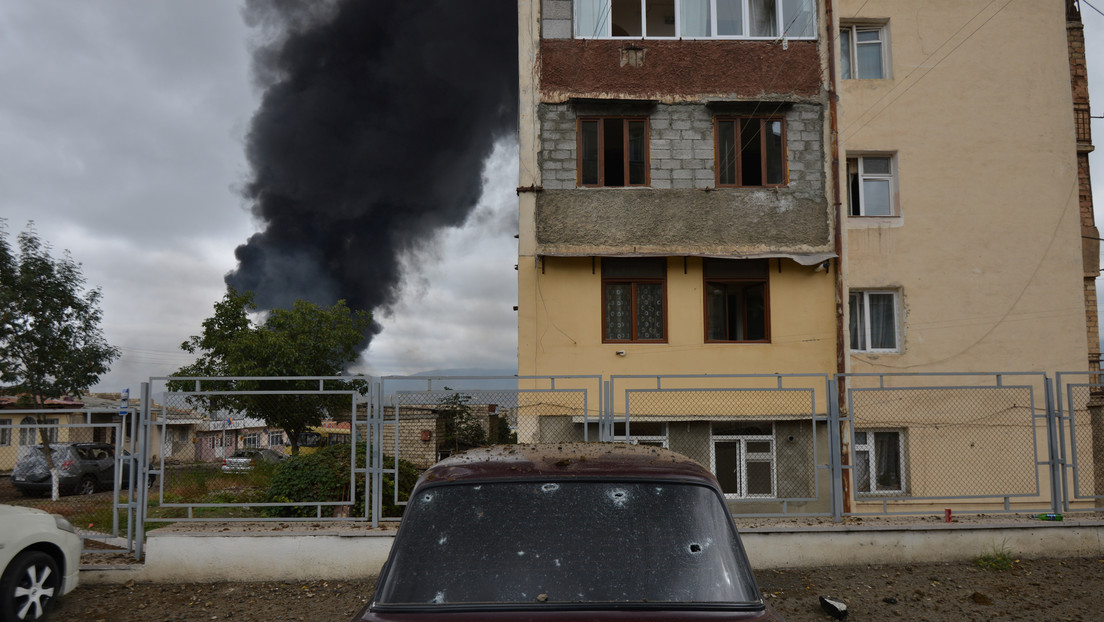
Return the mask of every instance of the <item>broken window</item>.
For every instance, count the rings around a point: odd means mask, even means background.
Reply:
[[[575,37],[583,38],[779,38],[815,39],[816,33],[816,0],[576,0],[574,4]]]
[[[648,184],[648,124],[646,118],[634,117],[601,117],[597,118],[580,118],[578,124],[578,186],[643,186]]]
[[[703,266],[705,284],[706,342],[769,342],[768,283],[768,260],[742,260],[705,258]]]
[[[847,159],[849,211],[850,216],[895,216],[894,199],[896,191],[892,156],[884,155],[866,155]]]
[[[902,469],[904,462],[904,450],[903,433],[898,430],[865,430],[854,432],[854,474],[856,491],[862,493],[899,493],[904,492]]]
[[[893,291],[852,291],[849,296],[850,326],[850,348],[852,352],[888,352],[897,351],[898,346],[897,307],[897,293]]]
[[[716,182],[719,187],[756,187],[785,185],[787,172],[784,127],[784,121],[778,118],[740,117],[715,117]]]
[[[840,41],[841,75],[842,79],[882,79],[888,77],[887,64],[886,26],[882,25],[863,25],[853,24],[841,26],[839,41]]]
[[[602,258],[603,315],[603,342],[632,341],[652,341],[657,342],[665,340],[666,276],[666,258]]]

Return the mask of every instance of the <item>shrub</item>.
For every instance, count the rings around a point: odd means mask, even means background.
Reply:
[[[265,502],[284,503],[340,501],[348,501],[351,471],[348,445],[335,445],[323,448],[313,453],[290,457],[279,464],[273,476],[265,497]],[[410,463],[399,459],[399,500],[405,502],[421,471]],[[383,480],[383,516],[397,516],[402,514],[402,507],[394,504],[394,484],[392,475],[384,475]],[[293,517],[300,516],[307,517],[316,516],[316,509],[310,506],[296,507],[285,506],[265,508],[268,516]],[[363,516],[365,505],[365,484],[363,476],[357,475],[355,487],[355,503],[350,510],[352,516]],[[359,443],[356,448],[357,468],[364,468],[366,451],[364,443]],[[394,459],[390,456],[383,455],[384,468],[393,468]],[[322,516],[333,517],[335,507],[322,507]]]

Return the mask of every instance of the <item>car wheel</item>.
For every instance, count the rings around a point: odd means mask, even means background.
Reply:
[[[5,622],[19,620],[40,620],[44,618],[52,606],[55,599],[55,594],[59,595],[61,577],[56,563],[52,557],[40,551],[27,551],[17,556],[10,564],[0,580],[0,613]]]
[[[85,476],[78,485],[77,490],[77,494],[84,495],[90,495],[96,492],[96,480],[91,476]]]

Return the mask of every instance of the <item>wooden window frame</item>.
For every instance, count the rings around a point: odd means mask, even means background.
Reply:
[[[770,292],[769,277],[757,278],[710,277],[703,275],[703,305],[704,339],[705,343],[729,344],[740,343],[771,343],[770,303]],[[709,334],[709,283],[737,284],[742,283],[763,284],[764,309],[764,339],[710,339]],[[746,308],[744,314],[746,326]]]
[[[774,115],[757,116],[753,115],[716,115],[713,120],[715,185],[719,188],[766,188],[787,187],[789,182],[787,127],[785,117]],[[721,164],[722,160],[720,126],[724,122],[734,122],[734,144],[739,145],[746,121],[758,121],[761,136],[765,136],[765,124],[776,122],[781,123],[781,163],[782,179],[779,183],[754,185],[744,185],[741,162],[742,154],[739,150],[734,157],[734,176],[737,182],[733,184],[721,183],[722,176]],[[766,180],[768,167],[767,150],[767,141],[760,139],[760,154],[761,162],[760,173],[761,179]]]
[[[668,327],[667,272],[665,264],[663,277],[619,277],[606,276],[603,268],[601,294],[602,298],[601,311],[602,343],[668,343]],[[643,284],[660,284],[662,301],[662,331],[663,337],[659,339],[639,339],[638,333],[637,286]],[[607,284],[621,284],[624,283],[631,284],[630,307],[630,315],[631,335],[630,339],[608,339],[607,305],[608,301],[607,290]]]
[[[592,115],[577,117],[576,172],[577,187],[650,187],[650,125],[648,116],[634,115]],[[623,144],[622,148],[624,177],[622,185],[609,185],[605,177],[605,156],[604,152],[605,142],[603,127],[606,121],[622,121]],[[629,123],[635,121],[644,123],[644,179],[642,183],[630,184],[629,151]],[[588,122],[598,122],[599,130],[597,134],[598,168],[598,182],[594,184],[583,183],[583,125]]]

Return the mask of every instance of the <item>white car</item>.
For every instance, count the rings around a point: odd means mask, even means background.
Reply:
[[[0,621],[42,620],[51,608],[56,598],[68,593],[77,586],[82,542],[72,525],[63,517],[32,508],[0,505],[0,569]]]

